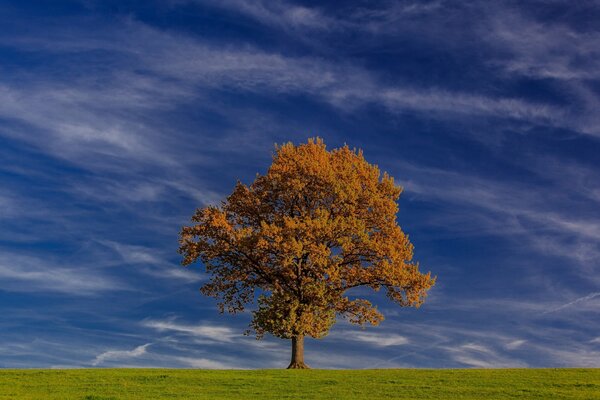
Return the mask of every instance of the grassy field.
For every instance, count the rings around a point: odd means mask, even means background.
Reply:
[[[370,399],[600,399],[600,369],[517,369],[495,370],[354,370],[350,371],[318,370],[276,370],[230,371],[146,369],[88,369],[84,370],[0,370],[0,399],[77,399],[96,400],[121,399]]]

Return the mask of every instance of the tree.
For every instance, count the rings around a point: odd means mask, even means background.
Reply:
[[[388,298],[399,305],[419,307],[436,280],[429,274],[419,272],[418,263],[412,262],[413,245],[397,223],[398,199],[402,190],[387,173],[381,174],[379,169],[365,160],[361,151],[352,150],[347,146],[329,151],[321,139],[310,139],[307,143],[296,146],[290,143],[276,146],[272,164],[265,175],[258,175],[250,186],[238,182],[233,191],[220,206],[209,206],[196,210],[192,226],[182,227],[179,252],[184,256],[182,263],[187,266],[201,259],[212,279],[200,289],[203,294],[217,298],[220,311],[234,313],[242,311],[257,298],[257,306],[250,326],[259,340],[266,333],[292,341],[292,356],[289,368],[308,368],[304,362],[304,337],[322,338],[326,335],[338,316],[358,325],[378,325],[384,317],[369,300],[350,296],[349,289],[365,286],[377,291],[383,288]]]

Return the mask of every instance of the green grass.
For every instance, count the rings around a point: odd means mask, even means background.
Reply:
[[[85,370],[0,370],[0,399],[78,399],[85,400],[134,399],[355,399],[594,399],[600,399],[600,369],[514,369],[492,370],[356,370],[347,371],[333,370],[275,370],[231,371],[144,369],[89,369]]]

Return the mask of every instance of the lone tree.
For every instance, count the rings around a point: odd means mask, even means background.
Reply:
[[[265,176],[258,175],[250,187],[238,182],[233,191],[219,206],[209,206],[197,210],[192,218],[194,225],[182,228],[179,253],[184,255],[183,264],[188,265],[201,259],[212,279],[200,289],[203,294],[217,298],[220,312],[239,313],[259,295],[250,326],[259,339],[266,333],[292,341],[292,356],[289,368],[308,368],[304,361],[304,337],[322,338],[326,335],[338,315],[358,325],[378,325],[384,316],[367,300],[350,296],[349,289],[365,286],[377,291],[384,288],[389,299],[403,307],[409,306],[420,307],[436,279],[420,272],[417,263],[412,262],[413,246],[396,221],[397,201],[402,190],[387,173],[381,174],[379,169],[365,160],[361,151],[352,150],[347,146],[329,151],[321,139],[312,140],[298,146],[288,143],[277,147],[273,162]]]

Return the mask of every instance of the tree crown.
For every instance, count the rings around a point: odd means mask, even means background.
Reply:
[[[348,289],[364,286],[377,290],[384,288],[389,299],[401,306],[420,306],[436,279],[419,271],[418,263],[412,262],[413,246],[397,222],[398,200],[402,189],[394,183],[393,178],[365,160],[361,152],[345,146],[328,152],[321,138],[297,146],[291,143],[277,146],[272,164],[265,175],[258,175],[250,186],[238,182],[233,191],[220,205],[198,209],[192,219],[194,225],[183,227],[180,238],[180,253],[184,255],[183,264],[188,265],[198,260],[203,262],[212,279],[201,288],[202,293],[218,298],[220,311],[240,312],[259,295],[251,326],[259,337],[268,332],[283,339],[299,336],[323,337],[339,316],[348,318],[351,323],[376,325],[384,318],[368,300],[349,296]]]

